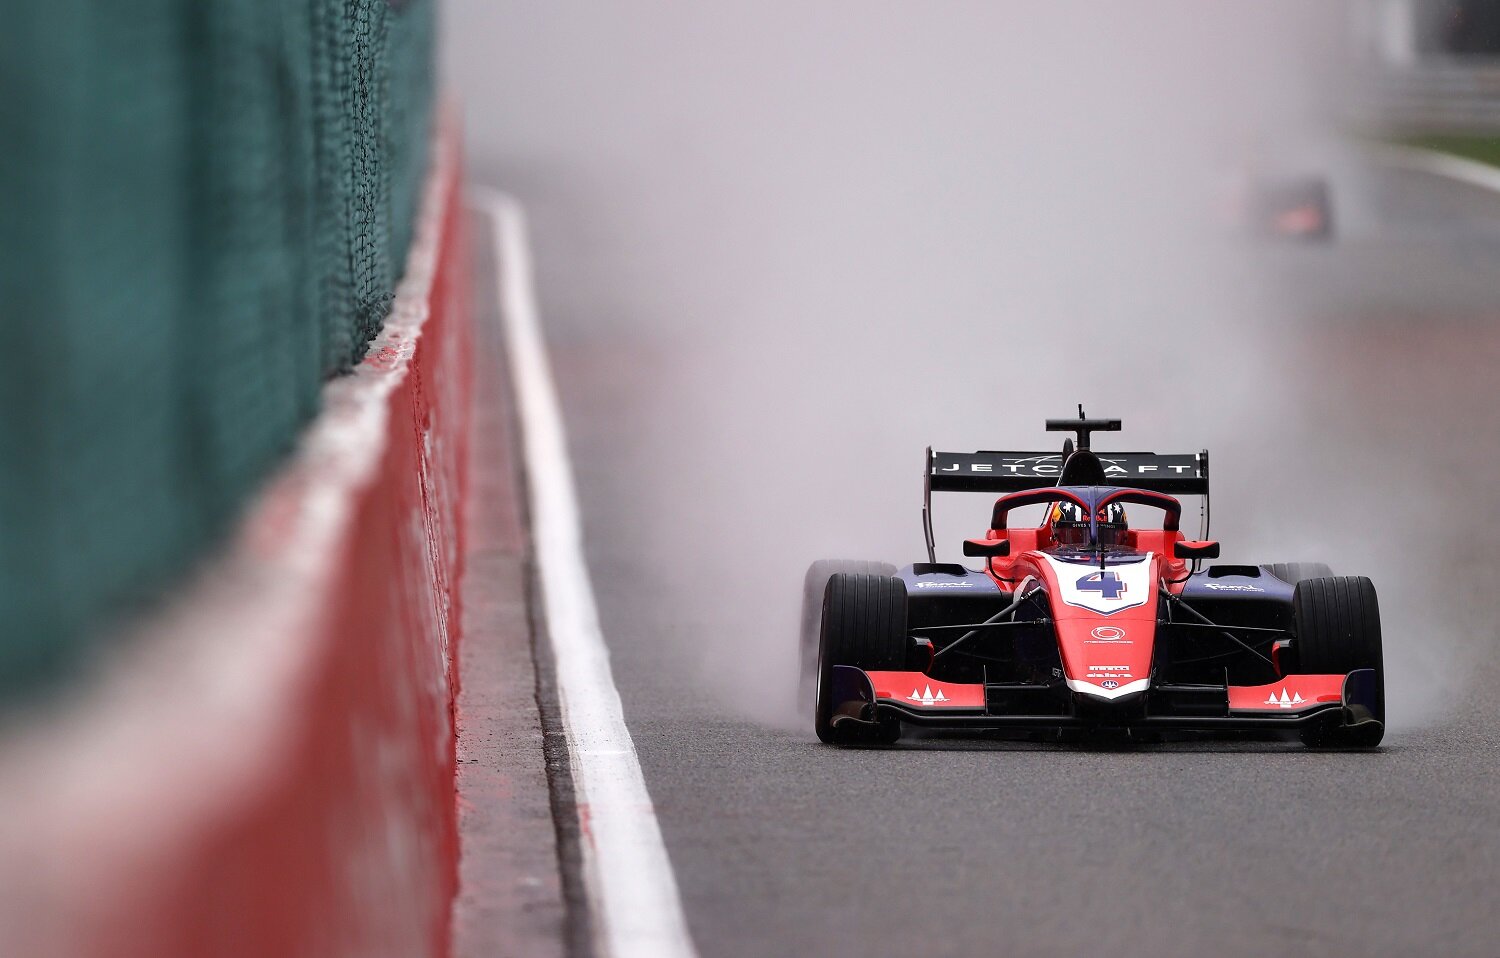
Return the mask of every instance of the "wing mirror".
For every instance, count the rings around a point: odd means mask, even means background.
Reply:
[[[1220,542],[1208,540],[1199,541],[1180,540],[1174,543],[1174,554],[1176,558],[1196,560],[1207,558],[1211,559],[1220,557]]]
[[[967,557],[996,557],[1009,556],[1011,549],[1011,542],[1007,539],[994,540],[984,539],[965,539],[963,547],[963,554]]]

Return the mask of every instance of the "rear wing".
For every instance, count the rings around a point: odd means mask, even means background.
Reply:
[[[972,453],[934,452],[930,447],[927,451],[927,480],[932,491],[994,492],[1001,493],[1057,485],[1065,458],[1060,453],[983,451]],[[1160,454],[1145,452],[1095,453],[1104,469],[1106,484],[1168,493],[1206,495],[1209,489],[1207,449],[1195,454]]]
[[[1059,453],[1033,452],[981,451],[973,453],[940,452],[927,447],[924,481],[923,525],[929,561],[936,562],[930,493],[939,491],[1003,493],[1058,485],[1066,457]],[[1209,457],[1206,449],[1196,454],[1159,454],[1147,452],[1094,453],[1103,469],[1106,485],[1142,489],[1171,494],[1203,495],[1201,538],[1207,539],[1209,519]],[[1094,425],[1098,429],[1118,430],[1117,420],[1105,425]]]

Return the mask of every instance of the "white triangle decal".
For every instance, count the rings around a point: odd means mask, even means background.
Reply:
[[[1275,693],[1273,690],[1264,704],[1269,705],[1274,705],[1279,704]]]
[[[1283,686],[1279,703],[1283,707],[1288,707],[1291,705],[1291,701],[1287,693],[1287,690]]]
[[[1293,704],[1302,704],[1304,701],[1299,692],[1294,695]]]
[[[940,687],[935,697],[935,702],[943,702],[947,701],[947,699],[943,692]]]
[[[913,701],[920,702],[922,698],[918,690],[914,688],[912,692],[908,697],[908,699]]]

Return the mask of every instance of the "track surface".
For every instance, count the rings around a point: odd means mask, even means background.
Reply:
[[[1331,248],[1269,249],[1257,266],[1284,283],[1304,322],[1285,331],[1288,381],[1297,382],[1302,408],[1367,431],[1343,437],[1349,446],[1402,452],[1412,481],[1433,481],[1423,519],[1402,528],[1426,539],[1458,586],[1447,626],[1472,621],[1482,652],[1462,644],[1434,650],[1443,667],[1426,680],[1452,692],[1456,710],[1419,711],[1417,689],[1382,751],[1372,754],[1311,753],[1291,746],[1197,745],[1111,751],[926,739],[889,751],[848,751],[819,746],[805,726],[737,719],[744,703],[721,691],[742,660],[755,681],[792,680],[789,634],[767,636],[731,658],[693,654],[693,635],[718,654],[723,612],[702,597],[733,577],[737,542],[754,542],[757,530],[728,521],[737,505],[721,501],[727,522],[672,542],[654,530],[663,458],[652,454],[650,422],[660,413],[665,369],[695,360],[690,350],[622,353],[616,343],[573,338],[555,345],[592,548],[592,564],[618,681],[699,948],[705,956],[788,954],[1084,954],[1106,941],[1115,953],[1255,955],[1300,951],[1378,955],[1493,955],[1500,922],[1489,878],[1500,868],[1496,679],[1500,637],[1482,609],[1496,565],[1482,544],[1496,535],[1490,489],[1500,441],[1484,389],[1500,357],[1500,199],[1418,175],[1364,173],[1347,241]],[[714,435],[673,434],[671,469],[719,447]],[[1398,521],[1362,506],[1325,514],[1330,531]],[[1391,636],[1393,666],[1425,662],[1420,635]],[[721,539],[722,568],[681,568],[680,556],[701,553],[704,538]],[[787,556],[781,593],[764,597],[768,604],[793,606],[802,567]],[[780,673],[752,664],[767,657],[786,662]],[[767,686],[766,698],[784,701],[785,690]]]

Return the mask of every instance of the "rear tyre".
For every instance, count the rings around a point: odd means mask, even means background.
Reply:
[[[845,745],[889,744],[900,738],[900,720],[883,720],[877,726],[849,723],[834,727],[831,721],[835,703],[830,698],[832,668],[836,665],[854,666],[866,670],[899,670],[905,666],[907,638],[906,591],[902,581],[888,576],[836,572],[827,583],[822,610],[814,715],[815,731],[822,742]]]
[[[1302,735],[1307,745],[1331,747],[1373,747],[1381,741],[1385,719],[1383,676],[1383,650],[1378,600],[1373,584],[1366,577],[1320,577],[1301,580],[1296,586],[1293,597],[1295,641],[1300,672],[1304,674],[1345,674],[1358,669],[1374,669],[1376,678],[1376,696],[1371,715],[1380,725],[1309,730]]]
[[[825,590],[832,576],[839,573],[860,574],[890,577],[895,575],[896,567],[889,563],[859,560],[835,559],[815,561],[805,574],[799,650],[800,662],[798,703],[804,717],[814,710],[820,633]]]
[[[1289,563],[1272,563],[1261,566],[1272,575],[1291,585],[1295,585],[1306,579],[1317,578],[1328,578],[1333,576],[1332,570],[1326,563],[1293,562]]]

